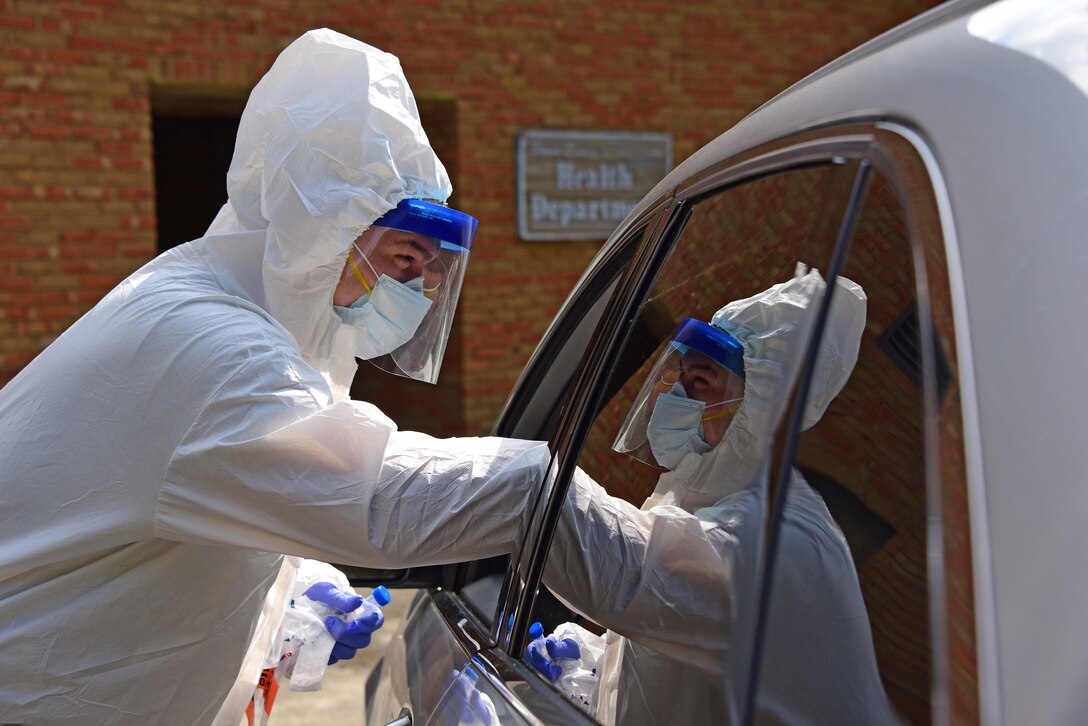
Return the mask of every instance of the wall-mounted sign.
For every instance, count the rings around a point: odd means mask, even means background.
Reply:
[[[672,141],[670,135],[658,133],[570,131],[536,129],[523,131],[519,136],[517,152],[518,194],[518,231],[521,238],[527,240],[605,239],[641,199],[672,167]]]

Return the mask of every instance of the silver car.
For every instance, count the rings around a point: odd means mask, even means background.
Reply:
[[[790,277],[798,261],[858,283],[868,296],[867,321],[854,374],[817,426],[805,431],[789,416],[782,421],[771,476],[795,466],[819,495],[847,540],[870,627],[880,682],[897,718],[910,723],[1083,723],[1088,717],[1088,559],[1084,543],[1088,515],[1088,410],[1080,368],[1088,363],[1086,282],[1088,271],[1088,1],[1003,0],[950,2],[856,49],[779,95],[678,166],[634,209],[591,263],[528,364],[493,430],[498,435],[549,441],[554,459],[527,533],[509,558],[396,573],[354,571],[355,582],[423,587],[400,634],[366,685],[368,723],[593,723],[593,718],[525,662],[530,623],[611,626],[568,608],[541,581],[572,472],[579,467],[614,495],[640,506],[654,485],[654,472],[611,447],[647,366],[675,325],[686,317],[706,318],[726,300],[744,297]],[[730,712],[751,723],[767,716],[759,704],[778,674],[764,651],[781,624],[768,615],[785,592],[771,579],[776,558],[787,555],[767,544],[750,585],[758,611],[752,628],[732,634],[748,662],[731,666]],[[773,487],[762,539],[770,544],[781,527],[784,492]],[[681,703],[684,689],[651,690],[637,697]],[[826,715],[800,707],[783,720],[826,723]],[[805,396],[804,371],[787,396]],[[620,705],[635,695],[621,689],[612,695]],[[850,682],[833,697],[850,700]]]

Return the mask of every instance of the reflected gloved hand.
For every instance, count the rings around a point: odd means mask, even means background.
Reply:
[[[559,678],[562,673],[562,668],[550,661],[543,639],[535,640],[530,642],[526,649],[526,661],[531,665],[546,678],[553,683]]]
[[[579,659],[581,655],[580,649],[578,644],[574,639],[567,637],[560,640],[553,635],[549,635],[545,640],[545,645],[548,655],[552,660],[563,659]]]
[[[558,639],[553,634],[543,638],[543,630],[540,623],[534,623],[530,630],[531,640],[526,650],[526,658],[528,662],[550,681],[554,683],[563,673],[563,667],[554,661],[561,659],[580,659],[580,650],[577,642],[569,637]]]
[[[325,626],[336,641],[327,664],[331,665],[341,660],[348,660],[353,658],[358,649],[367,647],[371,640],[371,634],[384,624],[384,615],[378,606],[370,606],[362,609],[357,616],[346,622],[339,617],[331,615],[325,619]],[[305,596],[328,607],[339,615],[353,613],[364,604],[364,598],[354,592],[341,590],[331,582],[317,582],[305,591]]]
[[[442,722],[451,726],[492,726],[499,723],[494,705],[489,696],[478,689],[477,684],[480,676],[470,667],[461,673],[453,669],[446,681],[446,690],[438,709],[442,716]]]

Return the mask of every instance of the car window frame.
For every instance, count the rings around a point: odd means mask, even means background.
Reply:
[[[919,190],[905,190],[897,173],[897,158],[904,150],[888,151],[891,146],[910,147],[928,172],[930,183],[921,194],[930,196],[938,209],[938,225],[944,233],[937,246],[946,248],[955,241],[949,235],[948,203],[941,198],[943,187],[934,165],[928,162],[921,138],[907,127],[875,118],[843,122],[789,136],[717,163],[685,180],[671,193],[671,203],[661,210],[663,218],[659,233],[647,238],[623,285],[617,288],[601,320],[622,326],[610,334],[607,346],[603,340],[583,357],[580,373],[573,378],[569,407],[550,442],[555,483],[544,509],[549,514],[532,550],[531,568],[516,591],[508,592],[496,620],[511,618],[512,626],[498,645],[511,657],[517,657],[524,640],[560,508],[581,450],[601,404],[592,394],[603,390],[607,373],[631,331],[638,310],[651,288],[661,261],[666,258],[683,229],[690,206],[704,196],[765,175],[838,160],[866,161],[888,176],[900,194],[906,214],[913,214]],[[945,616],[942,523],[939,498],[943,489],[938,471],[941,453],[933,430],[939,403],[935,399],[936,370],[930,342],[929,311],[924,271],[918,270],[920,250],[914,249],[916,283],[921,307],[926,450],[926,485],[934,512],[930,512],[931,530],[942,556],[931,562],[930,583],[940,583],[931,593],[932,643],[935,662],[947,651],[942,624]],[[947,678],[947,669],[934,662],[934,709],[943,710],[947,700],[937,679]],[[912,249],[919,245],[913,230],[910,238]],[[830,303],[830,296],[824,296],[823,306]],[[799,392],[796,383],[790,400]],[[815,335],[809,346],[819,345]],[[842,242],[837,240],[835,256]]]
[[[686,180],[667,195],[668,199],[652,205],[662,216],[656,232],[646,237],[622,284],[617,287],[597,329],[594,345],[586,354],[572,383],[567,408],[549,444],[552,455],[548,475],[554,480],[546,502],[541,503],[544,515],[530,518],[540,526],[520,568],[509,570],[495,621],[498,645],[515,657],[526,641],[533,605],[539,591],[542,573],[563,501],[578,458],[601,405],[609,369],[626,343],[642,304],[652,288],[661,265],[671,252],[690,214],[691,206],[707,195],[764,176],[818,164],[864,159],[873,136],[850,126],[844,131],[805,132],[720,162]],[[509,623],[507,628],[498,627],[499,623]]]

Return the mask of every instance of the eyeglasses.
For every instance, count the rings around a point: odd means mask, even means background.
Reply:
[[[423,270],[423,287],[425,293],[434,293],[439,289],[448,276],[449,269],[448,264],[443,255],[439,254],[434,258],[426,263]]]

